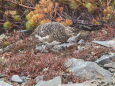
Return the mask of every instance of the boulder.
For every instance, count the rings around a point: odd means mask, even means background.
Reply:
[[[98,79],[102,79],[108,81],[112,82],[111,81],[111,79],[112,75],[109,71],[104,69],[97,64],[98,63],[87,61],[83,61],[85,60],[72,58],[67,60],[66,60],[64,64],[67,69],[67,71],[72,72],[77,76],[83,79],[89,80]]]

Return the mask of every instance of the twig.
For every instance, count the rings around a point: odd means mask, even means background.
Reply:
[[[111,2],[111,0],[107,0],[107,5],[108,7]]]
[[[34,7],[30,7],[22,4],[19,4],[10,0],[6,0],[4,1],[10,2],[14,4],[18,5],[25,8],[32,9],[36,9]]]

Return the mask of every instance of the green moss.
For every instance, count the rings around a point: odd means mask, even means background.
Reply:
[[[6,21],[5,23],[4,21],[3,28],[6,30],[10,30],[8,29],[12,28],[12,25],[10,21]]]

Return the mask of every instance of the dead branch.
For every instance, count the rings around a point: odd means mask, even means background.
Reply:
[[[4,1],[10,2],[14,4],[18,5],[25,8],[32,9],[36,9],[34,7],[30,7],[25,5],[14,2],[10,0],[6,0]]]

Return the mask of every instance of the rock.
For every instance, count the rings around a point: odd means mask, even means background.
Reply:
[[[59,52],[65,50],[70,47],[74,46],[76,44],[74,43],[62,43],[64,44],[56,45],[50,50],[54,52]]]
[[[46,42],[45,45],[48,46],[46,47],[50,49],[56,45],[62,44],[60,43],[62,42],[54,41],[50,43]]]
[[[30,79],[30,78],[26,76],[22,76],[20,77],[23,81],[24,82],[25,82]]]
[[[95,63],[96,62],[85,61],[81,59],[77,59],[73,58],[71,59],[67,59],[69,60],[65,61],[64,66],[69,69],[67,69],[69,72],[73,72],[76,76],[78,76],[83,79],[89,80],[98,79],[103,79],[109,82],[110,81],[111,83],[111,78],[112,74],[107,70],[104,69]]]
[[[61,77],[59,76],[57,77],[56,77],[51,80],[46,81],[42,81],[38,82],[35,86],[57,86],[61,84]]]
[[[0,53],[4,53],[2,52],[4,51],[1,47],[0,52]]]
[[[3,81],[0,81],[0,86],[14,86]]]
[[[48,51],[48,49],[46,45],[38,45],[40,46],[36,46],[35,50],[38,51],[42,52],[43,53],[47,53]]]
[[[13,75],[11,78],[11,81],[19,83],[23,83],[23,80],[21,79],[22,78],[17,75]]]
[[[109,68],[109,71],[113,73],[115,73],[115,69],[111,68]]]
[[[112,63],[105,64],[104,67],[108,68],[112,68],[115,69],[115,62],[110,62]]]
[[[101,41],[91,41],[93,42],[104,46],[113,48],[115,51],[115,37],[113,40]]]
[[[0,73],[0,78],[2,78],[6,76],[7,75],[1,74]]]
[[[110,62],[115,62],[115,53],[111,53],[104,55],[100,57],[100,58],[95,61],[97,64],[98,62],[98,64],[103,66],[105,64],[112,63]]]
[[[41,82],[39,81],[43,81],[43,77],[45,76],[41,75],[43,76],[37,76],[35,79],[36,83]]]
[[[80,35],[80,34],[80,33],[76,35],[78,36],[73,36],[68,39],[67,42],[72,43],[77,43]]]
[[[0,40],[6,39],[8,37],[4,34],[1,34],[0,36]]]
[[[85,44],[85,42],[82,38],[81,40],[79,40],[78,44]]]
[[[51,50],[53,46],[54,47],[56,45],[60,44],[61,42],[54,41],[50,43],[46,42],[44,44],[36,46],[35,50],[36,48],[36,51],[39,51],[43,53],[44,52],[45,53],[49,52],[50,48]]]

